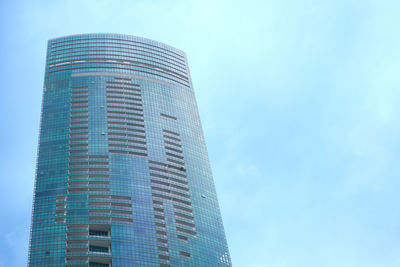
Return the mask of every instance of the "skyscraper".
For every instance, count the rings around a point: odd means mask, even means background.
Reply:
[[[186,57],[182,51],[158,42],[142,38],[117,34],[84,34],[51,39],[48,43],[35,188],[28,265],[32,267],[57,266],[125,267],[130,266],[231,266],[229,254],[204,140]]]

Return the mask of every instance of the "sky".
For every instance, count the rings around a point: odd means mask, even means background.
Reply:
[[[129,0],[0,1],[0,267],[26,266],[28,250],[29,234],[47,39],[77,33],[122,33],[154,39],[182,50],[187,54],[233,266],[246,267],[400,267],[400,163],[400,74],[399,1],[381,0],[249,0],[245,1]]]

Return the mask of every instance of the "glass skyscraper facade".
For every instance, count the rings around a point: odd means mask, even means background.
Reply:
[[[138,37],[116,34],[85,34],[63,37],[49,40],[46,63],[40,133],[28,265],[32,267],[57,266],[125,267],[130,266],[231,266],[231,263],[193,89],[186,57],[182,51],[158,42]]]

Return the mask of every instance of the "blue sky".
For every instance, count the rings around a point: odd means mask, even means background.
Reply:
[[[123,33],[154,39],[179,48],[187,53],[232,259],[234,266],[299,267],[400,267],[400,193],[400,140],[400,83],[399,72],[400,68],[399,1],[316,0],[176,1],[75,1],[0,1],[0,128],[0,267],[26,266],[42,91],[47,39],[76,33],[107,32]]]

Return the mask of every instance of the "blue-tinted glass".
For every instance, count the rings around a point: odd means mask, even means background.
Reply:
[[[48,46],[37,169],[29,258],[29,266],[186,266],[232,266],[226,241],[192,85],[185,54],[179,50],[155,41],[131,36],[112,34],[89,34],[64,37],[50,40]]]

